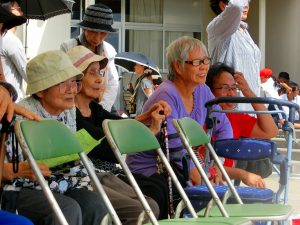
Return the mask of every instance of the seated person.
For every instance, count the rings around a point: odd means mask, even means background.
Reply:
[[[150,97],[145,104],[143,110],[146,111],[154,104],[162,100],[167,102],[171,106],[172,110],[171,114],[167,118],[167,126],[169,151],[171,163],[181,171],[182,165],[181,159],[188,152],[183,147],[180,139],[171,120],[185,117],[189,117],[197,121],[199,124],[204,125],[206,114],[205,102],[214,98],[213,94],[205,84],[206,76],[209,68],[210,60],[206,48],[202,42],[192,37],[184,36],[173,41],[169,46],[166,53],[169,71],[168,77]],[[126,157],[126,162],[133,173],[150,177],[160,173],[157,168],[157,154],[153,151],[131,154]],[[219,122],[213,130],[213,133],[217,139],[232,138],[232,129],[228,120],[224,114],[216,113],[215,115]],[[194,184],[201,184],[201,177],[193,163],[190,164],[190,177]],[[212,177],[212,181],[217,184],[223,179],[219,175]]]
[[[18,103],[43,118],[60,120],[75,133],[76,130],[74,99],[80,84],[78,80],[82,78],[82,73],[73,66],[71,61],[65,53],[61,51],[50,51],[39,55],[32,59],[27,65],[26,71],[28,78],[28,85],[26,91],[29,96]],[[51,189],[59,205],[69,224],[93,224],[98,225],[107,213],[107,209],[101,197],[96,193],[88,190],[89,185],[83,182],[85,175],[80,164],[71,163],[68,165],[62,165],[55,168],[51,168],[52,173],[48,180]],[[57,224],[57,219],[44,194],[37,185],[29,180],[19,179],[12,182],[21,188],[16,204],[19,214],[23,215],[32,220],[34,224]],[[81,175],[77,176],[70,172],[76,170]],[[17,119],[25,119],[22,117],[17,117]]]
[[[210,88],[215,97],[233,97],[238,96],[240,90],[245,97],[256,97],[249,87],[242,73],[238,72],[235,72],[233,68],[223,63],[218,63],[211,66],[208,72],[206,83]],[[272,114],[257,114],[257,118],[253,117],[248,114],[234,113],[227,113],[227,116],[232,126],[234,138],[251,137],[256,138],[269,139],[275,137],[278,133],[278,129],[271,115]],[[261,187],[265,187],[265,183],[260,176],[244,171],[236,170],[236,172],[241,172],[245,173],[242,181],[249,186]],[[237,106],[233,103],[221,103],[220,105],[223,110],[235,110]],[[267,110],[264,104],[252,104],[253,109],[256,111],[267,111]],[[232,166],[232,161],[228,159],[224,161],[226,166]],[[246,169],[247,164],[242,168]]]
[[[28,110],[13,103],[12,96],[16,96],[16,92],[13,87],[9,84],[4,82],[0,82],[0,120],[2,120],[4,113],[8,113],[7,114],[5,119],[10,122],[14,113],[20,114],[30,119],[34,119],[38,120],[39,118]],[[19,173],[13,173],[12,164],[10,163],[4,163],[2,174],[3,176],[1,180],[10,180],[16,177],[20,177],[21,176],[26,177],[30,177],[34,180],[33,174],[30,168],[28,163],[20,163],[19,168]],[[16,224],[32,225],[32,223],[26,218],[0,209],[0,225],[18,225]],[[42,172],[46,173],[41,165]],[[46,172],[49,174],[49,170]]]
[[[285,86],[286,91],[284,94],[280,95],[280,99],[288,101],[290,101],[299,105],[300,105],[299,86],[298,84],[292,81],[291,81],[286,85]],[[295,122],[294,127],[299,129],[300,127],[300,117],[299,119],[300,110],[295,112]],[[285,112],[287,119],[289,115],[289,107],[285,106],[284,105],[283,109]]]
[[[98,99],[99,89],[103,80],[104,73],[107,62],[107,58],[96,55],[88,49],[83,46],[77,46],[70,49],[67,53],[73,63],[79,70],[83,72],[84,76],[82,80],[82,88],[75,98],[76,110],[76,119],[77,129],[85,128],[94,138],[98,140],[104,137],[104,133],[102,127],[102,122],[106,119],[121,119],[123,118],[107,111],[100,105],[95,102],[94,99]],[[100,181],[105,185],[119,191],[115,194],[115,198],[109,198],[117,212],[122,212],[124,219],[131,220],[136,223],[137,216],[141,211],[141,207],[136,195],[131,187],[123,182],[122,189],[119,189],[120,186],[112,186],[112,182],[105,181]],[[107,176],[113,176],[113,173],[119,174],[121,171],[116,167],[115,163],[117,162],[111,149],[106,139],[105,139],[88,154],[95,166],[103,171],[113,172],[105,175]],[[161,120],[166,117],[163,115],[159,115],[159,111],[164,111],[168,115],[170,110],[167,104],[162,102],[156,104],[148,111],[135,117],[136,120],[150,125],[149,128],[155,134],[159,131]],[[149,186],[149,191],[146,195],[154,199],[158,205],[165,204],[160,200],[163,199],[164,193],[159,189],[155,190],[156,186],[151,182],[155,181],[145,179],[145,183]],[[107,191],[109,197],[111,195]],[[129,202],[131,202],[129,207]]]
[[[95,93],[99,94],[99,83],[95,82],[88,86],[89,82],[100,77],[100,71],[106,67],[107,59],[101,56],[95,55],[83,55],[84,59],[83,66],[79,60],[80,68],[91,63],[93,67],[88,68],[89,70],[85,71],[86,79],[81,80],[82,76],[81,71],[74,67],[67,54],[61,51],[50,51],[36,57],[29,62],[27,67],[28,85],[27,91],[31,96],[21,101],[20,104],[30,109],[43,118],[54,119],[63,123],[73,132],[81,128],[77,127],[76,119],[75,96],[84,85],[83,91]],[[78,162],[72,162],[67,165],[63,165],[51,169],[55,172],[58,169],[68,171],[77,171],[76,174],[82,174],[82,176],[75,176],[75,174],[64,174],[65,180],[69,185],[67,190],[62,190],[60,185],[54,187],[53,189],[75,199],[80,205],[82,209],[83,219],[83,224],[99,224],[106,210],[98,193],[92,192],[93,188],[88,177],[81,166],[76,164]],[[137,218],[143,210],[142,206],[138,201],[130,187],[119,178],[110,173],[103,173],[98,170],[98,176],[105,190],[123,224],[136,224]],[[150,113],[147,121],[151,120],[152,124],[159,125],[164,116],[159,115],[159,111],[164,109],[159,103]],[[158,206],[151,198],[146,197],[156,216],[159,214]],[[99,68],[101,64],[104,68]],[[150,126],[151,130],[155,126]],[[101,108],[102,106],[95,104]]]

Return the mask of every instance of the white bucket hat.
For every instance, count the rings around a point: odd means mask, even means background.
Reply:
[[[81,71],[74,67],[70,59],[67,54],[60,50],[55,50],[53,51],[49,51],[41,54],[35,57],[29,61],[26,68],[27,78],[28,79],[27,83],[27,87],[26,94],[34,94],[40,91],[42,91],[55,85],[65,81],[75,76],[78,79],[82,79],[83,75]]]

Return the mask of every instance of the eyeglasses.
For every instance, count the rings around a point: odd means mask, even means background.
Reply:
[[[105,75],[105,69],[89,69],[85,72],[93,76],[101,76],[103,78]]]
[[[294,92],[298,92],[298,88],[294,86],[293,88],[292,86],[292,91]]]
[[[210,64],[211,60],[211,58],[207,57],[203,58],[205,59],[196,59],[189,61],[183,61],[187,64],[190,64],[196,67],[196,66],[200,66],[202,64],[206,65]]]
[[[60,88],[59,89],[60,94],[62,94],[66,93],[67,90],[76,91],[78,93],[81,89],[82,88],[82,84],[81,80],[69,80],[62,82],[56,85]]]
[[[235,86],[231,87],[227,86],[221,86],[223,87],[213,88],[219,90],[220,90],[224,93],[226,93],[230,91],[237,92],[241,91],[240,90],[239,88]]]

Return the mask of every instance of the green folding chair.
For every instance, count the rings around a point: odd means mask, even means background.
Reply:
[[[164,154],[156,138],[144,124],[132,119],[125,119],[123,120],[104,120],[102,126],[107,139],[118,161],[119,162],[143,206],[145,212],[152,224],[174,224],[172,223],[184,224],[199,223],[203,225],[208,224],[249,224],[249,220],[242,218],[196,218],[198,217],[192,205],[180,184],[176,176]],[[150,150],[156,150],[169,173],[172,179],[173,183],[176,187],[193,218],[179,218],[167,220],[157,221],[151,209],[138,185],[128,167],[122,155],[136,153]]]
[[[16,121],[15,127],[15,132],[18,140],[26,159],[27,159],[45,195],[57,217],[60,224],[64,225],[68,224],[44,177],[41,172],[35,160],[44,160],[52,158],[55,158],[72,154],[79,154],[80,158],[88,172],[89,176],[98,192],[101,196],[107,207],[109,214],[105,216],[101,223],[102,224],[108,224],[112,220],[116,224],[121,225],[121,222],[116,213],[95,173],[94,169],[90,166],[88,159],[75,135],[63,124],[55,120],[43,120],[39,122],[31,121]]]
[[[244,204],[231,181],[218,157],[201,125],[196,121],[190,118],[185,117],[180,119],[174,119],[173,123],[179,135],[184,146],[185,147],[207,186],[212,196],[212,200],[217,204],[215,205],[209,204],[205,210],[198,212],[198,215],[216,217],[226,215],[230,217],[244,217],[249,219],[252,221],[284,221],[288,219],[293,210],[290,205],[270,204],[252,203],[254,204]],[[238,204],[223,204],[220,200],[212,185],[208,179],[206,174],[195,154],[192,147],[197,147],[205,144],[221,171],[233,195],[236,197]]]

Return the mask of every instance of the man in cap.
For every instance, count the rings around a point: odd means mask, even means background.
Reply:
[[[3,64],[3,70],[6,81],[13,85],[16,90],[18,94],[18,100],[22,99],[25,95],[23,88],[24,83],[27,79],[26,76],[26,65],[27,61],[26,59],[25,50],[19,38],[15,35],[18,28],[14,27],[9,29],[3,38],[3,47],[0,52]],[[17,0],[1,0],[1,6],[8,11],[17,16],[23,16],[23,13],[19,5]]]
[[[66,41],[61,44],[61,48],[64,52],[77,45],[83,45],[88,48],[95,53],[107,57],[109,61],[106,72],[106,76],[104,83],[102,87],[103,95],[99,100],[104,109],[110,111],[116,99],[119,84],[118,83],[118,73],[115,66],[114,62],[114,58],[116,54],[114,47],[107,42],[105,40],[110,33],[117,32],[113,27],[112,29],[113,19],[113,13],[111,9],[105,5],[101,4],[97,4],[91,5],[85,10],[85,12],[83,19],[78,25],[83,29],[83,33],[76,38]]]
[[[262,97],[266,97],[279,98],[279,96],[276,87],[275,82],[272,77],[273,74],[272,69],[268,68],[265,68],[260,71],[261,89],[262,93],[261,94]]]

